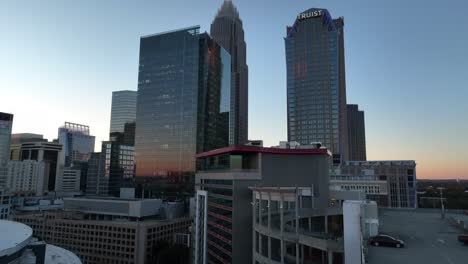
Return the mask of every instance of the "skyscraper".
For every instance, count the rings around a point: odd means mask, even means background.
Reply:
[[[231,56],[206,34],[200,34],[198,26],[170,32],[141,37],[136,124],[135,149],[136,181],[155,196],[179,198],[192,196],[194,188],[195,153],[228,146],[231,136],[229,132],[231,83]]]
[[[110,141],[103,141],[102,146],[101,153],[92,153],[88,166],[88,170],[86,192],[91,195],[96,195],[113,196],[118,197],[120,193],[120,188],[132,184],[134,175],[134,147]]]
[[[111,138],[115,138],[117,142],[118,141],[124,143],[128,145],[134,145],[136,110],[137,95],[137,91],[132,91],[127,90],[123,91],[114,91],[112,94],[112,102],[111,115],[110,134]]]
[[[240,19],[238,11],[231,1],[225,0],[211,25],[210,35],[220,45],[231,54],[232,61],[231,76],[232,89],[231,98],[231,121],[230,128],[233,132],[233,141],[229,143],[232,145],[241,145],[247,143],[248,139],[248,67],[246,61],[246,44],[244,38],[244,34],[242,20]]]
[[[349,160],[354,161],[366,161],[366,147],[365,130],[365,126],[364,111],[360,111],[358,108],[358,105],[352,104],[348,104],[347,107],[348,136],[349,146]]]
[[[0,188],[5,187],[7,178],[7,163],[10,158],[10,144],[12,128],[13,120],[13,115],[11,114],[0,112]]]
[[[338,163],[347,159],[348,150],[346,108],[346,93],[345,78],[343,18],[332,19],[327,9],[320,9],[312,8],[298,15],[293,25],[288,27],[285,39],[287,73],[288,141],[296,141],[302,144],[308,144],[312,142],[322,142],[333,154],[334,162]]]
[[[94,151],[95,137],[90,135],[89,126],[65,122],[64,126],[59,128],[58,136],[58,140],[63,146],[63,152],[65,163],[65,167],[69,167],[73,166],[73,163],[87,162],[89,159],[92,152]]]

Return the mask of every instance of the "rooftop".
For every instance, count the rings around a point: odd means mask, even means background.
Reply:
[[[51,245],[47,244],[46,247],[45,259],[45,263],[50,264],[80,264],[82,263],[78,257],[74,254],[66,249]]]
[[[436,263],[445,264],[460,264],[467,263],[468,255],[468,247],[462,244],[457,241],[457,236],[464,232],[453,227],[448,216],[444,219],[441,219],[440,210],[424,209],[409,210],[393,209],[384,209],[379,211],[380,232],[392,236],[405,242],[405,248],[391,248],[370,246],[368,250],[369,254],[368,259],[369,264],[411,263],[416,264]]]
[[[0,257],[12,254],[20,250],[29,243],[32,237],[33,231],[30,227],[21,223],[10,221],[4,220],[0,220]]]
[[[357,166],[361,165],[366,166],[416,166],[416,162],[413,160],[382,160],[378,161],[346,161],[345,165],[350,165]]]
[[[201,158],[220,155],[223,154],[231,154],[252,153],[261,153],[272,154],[295,155],[324,155],[331,156],[330,152],[326,149],[291,149],[269,148],[253,146],[231,146],[233,147],[228,147],[220,149],[213,150],[206,152],[200,153],[196,155],[196,158]]]

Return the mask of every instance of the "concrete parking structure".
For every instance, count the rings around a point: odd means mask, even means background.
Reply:
[[[449,219],[442,219],[439,211],[422,209],[410,210],[385,209],[379,211],[380,231],[382,233],[388,234],[405,242],[405,248],[400,249],[379,247],[370,246],[368,250],[368,263],[373,264],[388,264],[401,263],[424,264],[432,263],[443,264],[464,264],[468,262],[468,247],[458,242],[457,237],[461,232],[450,224]]]

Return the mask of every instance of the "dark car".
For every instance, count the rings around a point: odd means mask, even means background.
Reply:
[[[458,237],[458,241],[464,243],[466,245],[468,245],[468,234],[462,234],[464,235],[459,235]]]
[[[404,243],[403,241],[392,237],[387,235],[379,235],[369,238],[369,245],[380,246],[395,247],[399,248],[404,247]]]

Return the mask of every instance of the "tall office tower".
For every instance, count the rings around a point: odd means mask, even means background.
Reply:
[[[229,145],[242,145],[248,142],[248,67],[246,61],[246,45],[244,37],[243,25],[239,15],[238,11],[231,1],[225,1],[219,10],[211,26],[210,34],[215,41],[231,54],[231,59],[231,121],[230,128],[234,136]]]
[[[345,68],[344,53],[343,18],[333,20],[326,9],[318,9],[312,8],[298,15],[293,26],[287,27],[287,35],[285,39],[287,74],[288,141],[296,141],[302,144],[308,144],[312,142],[322,142],[333,154],[334,163],[339,163],[347,159],[348,150],[346,108]]]
[[[112,102],[111,115],[110,134],[111,138],[118,138],[118,140],[126,144],[134,145],[134,131],[136,115],[137,91],[123,90],[125,91],[114,91],[112,94]]]
[[[88,165],[88,172],[87,193],[91,195],[96,195],[113,196],[118,197],[120,194],[120,188],[128,186],[132,186],[134,177],[134,146],[126,145],[110,141],[103,141],[102,146],[101,153],[93,153]]]
[[[106,183],[104,178],[105,164],[105,155],[101,155],[101,152],[96,152],[91,154],[91,156],[88,162],[86,185],[85,193],[88,195],[107,195]]]
[[[151,190],[151,195],[169,198],[187,198],[193,196],[194,187],[195,153],[228,146],[231,136],[229,132],[231,76],[231,56],[206,34],[200,34],[198,26],[175,31],[147,36],[141,38],[137,106],[135,148],[136,180],[146,190]]]
[[[5,187],[7,179],[7,164],[10,158],[10,144],[12,128],[13,120],[13,115],[11,114],[0,112],[0,188]]]
[[[352,161],[366,161],[366,147],[365,130],[365,126],[364,111],[360,111],[358,108],[358,105],[352,104],[347,104],[347,119],[349,150],[349,155],[348,159]]]
[[[94,151],[95,137],[90,135],[90,131],[88,126],[67,122],[63,126],[59,128],[58,136],[58,140],[63,146],[63,152],[65,163],[65,167],[72,167],[74,163],[87,162],[89,159],[92,152]]]

